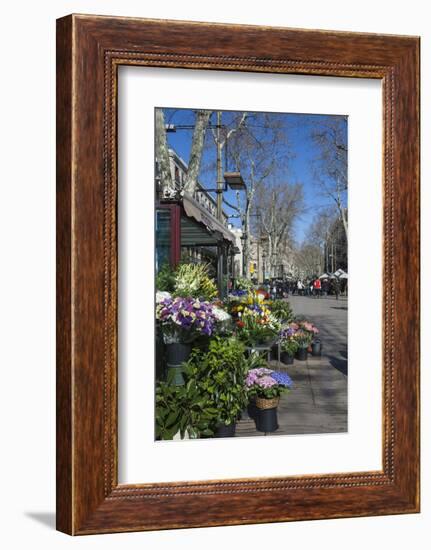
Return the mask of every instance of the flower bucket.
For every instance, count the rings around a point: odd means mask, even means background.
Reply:
[[[255,397],[251,398],[247,406],[247,412],[248,416],[254,420],[255,420],[258,413],[259,412],[256,406]]]
[[[170,372],[167,377],[171,380],[172,385],[179,386],[184,385],[185,382],[183,377],[181,364],[189,359],[191,352],[191,344],[177,343],[166,344],[166,351],[167,365]]]
[[[308,352],[307,348],[300,348],[297,350],[296,357],[297,359],[301,361],[306,361],[307,359]]]
[[[315,356],[320,357],[321,355],[321,347],[322,349],[321,341],[319,340],[314,340],[312,343],[312,351],[311,349],[312,356]]]
[[[281,362],[286,365],[290,365],[293,364],[294,360],[294,356],[285,351],[282,351],[280,355]]]
[[[277,406],[272,408],[264,409],[258,409],[258,413],[255,419],[256,429],[261,432],[268,433],[274,432],[278,429]]]
[[[216,429],[214,437],[218,438],[233,437],[235,436],[236,424],[235,422],[232,423],[228,425],[222,424],[221,424],[216,427]]]

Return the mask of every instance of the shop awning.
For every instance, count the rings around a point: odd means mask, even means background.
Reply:
[[[187,194],[182,197],[182,205],[188,220],[182,217],[181,224],[181,231],[182,235],[181,242],[182,245],[189,245],[216,244],[223,240],[235,244],[235,236],[218,220],[193,198]],[[203,225],[208,235],[202,234],[202,227]],[[199,223],[198,227],[193,221]],[[192,223],[187,222],[192,221]]]

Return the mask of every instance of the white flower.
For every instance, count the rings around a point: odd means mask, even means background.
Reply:
[[[213,306],[213,313],[217,321],[226,321],[230,319],[231,317],[227,312],[220,308],[216,306]]]
[[[163,301],[163,300],[171,298],[171,294],[169,292],[165,291],[157,291],[156,294],[156,302],[157,304]]]

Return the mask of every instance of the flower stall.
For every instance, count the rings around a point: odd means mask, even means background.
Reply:
[[[292,387],[292,381],[287,373],[271,369],[270,349],[275,345],[278,349],[277,366],[292,364],[294,355],[301,360],[301,349],[307,351],[319,329],[307,321],[295,320],[288,302],[284,300],[270,299],[266,293],[247,285],[233,290],[223,299],[218,295],[215,281],[210,277],[210,265],[184,263],[174,269],[164,268],[159,271],[156,283],[156,330],[163,349],[161,356],[163,367],[156,384],[156,435],[157,439],[220,437],[232,437],[235,433],[235,425],[249,404],[253,409],[257,430],[269,433],[278,429],[277,408],[280,396]]]

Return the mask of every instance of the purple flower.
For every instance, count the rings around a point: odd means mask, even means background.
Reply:
[[[156,309],[156,319],[160,321],[162,325],[171,330],[183,330],[200,334],[204,334],[209,336],[213,333],[217,319],[212,306],[209,302],[201,301],[191,298],[176,297],[175,299],[167,298],[158,303]]]
[[[273,371],[270,376],[280,385],[290,388],[293,384],[291,379],[288,374],[283,372]]]

